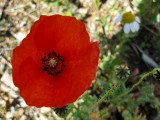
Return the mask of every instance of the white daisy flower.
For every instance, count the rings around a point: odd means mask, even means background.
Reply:
[[[138,31],[140,27],[139,24],[141,22],[139,17],[137,16],[136,16],[130,12],[125,12],[127,13],[121,14],[116,18],[115,23],[121,22],[122,25],[124,25],[123,29],[126,34],[127,32],[127,35],[130,31],[134,32]]]

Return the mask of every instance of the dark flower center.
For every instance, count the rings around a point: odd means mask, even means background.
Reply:
[[[53,51],[47,54],[45,53],[43,57],[42,58],[42,68],[44,72],[45,70],[48,74],[53,76],[56,75],[60,74],[63,70],[65,66],[64,63],[64,59],[60,55]]]

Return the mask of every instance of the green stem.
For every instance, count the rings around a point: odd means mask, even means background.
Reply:
[[[91,109],[91,112],[93,110],[98,106],[110,95],[111,95],[111,94],[115,89],[119,87],[121,83],[117,83],[116,85],[112,85],[114,86],[112,87],[108,90],[107,91],[98,101]]]
[[[158,70],[160,70],[160,68],[156,68],[151,71],[143,75],[142,76],[137,83],[136,83],[126,92],[117,97],[118,98],[122,97],[128,94],[132,91],[139,85],[140,85],[145,78],[153,74]]]
[[[124,96],[128,94],[133,90],[139,85],[140,85],[141,82],[147,77],[153,74],[158,70],[160,70],[160,68],[156,68],[151,71],[143,75],[142,76],[137,83],[134,84],[131,88],[132,89],[130,89],[126,92],[122,94],[117,97],[116,98],[116,99]],[[91,109],[91,112],[93,110],[98,106],[110,95],[111,95],[112,92],[119,87],[122,83],[121,81],[120,83],[118,83],[112,87],[108,90],[107,91],[98,101]]]

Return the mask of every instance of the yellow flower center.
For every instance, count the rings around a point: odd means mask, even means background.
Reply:
[[[56,59],[52,58],[48,61],[48,64],[49,66],[54,68],[57,64],[57,63]]]
[[[122,24],[131,23],[134,21],[135,21],[135,17],[131,12],[127,12],[123,14],[122,17],[122,21],[121,22]]]

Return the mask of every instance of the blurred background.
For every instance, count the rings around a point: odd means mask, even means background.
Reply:
[[[160,71],[158,70],[148,75],[138,85],[136,84],[142,76],[160,65],[160,0],[0,0],[0,120],[63,120],[63,118],[70,120],[160,120]],[[59,14],[69,16],[73,16],[85,23],[88,32],[90,36],[91,41],[98,41],[100,49],[101,50],[97,72],[97,76],[91,87],[73,104],[68,106],[66,109],[46,108],[47,107],[40,108],[30,107],[26,105],[24,101],[19,95],[18,89],[13,85],[12,78],[12,72],[11,57],[13,48],[20,44],[23,39],[29,32],[32,25],[42,14],[45,15],[50,15]],[[115,23],[115,18],[129,10],[141,19],[140,28],[138,32],[126,34],[123,31],[123,25]],[[113,88],[113,91],[93,109],[92,108],[103,95]],[[120,86],[116,87],[114,86],[121,81]],[[136,86],[134,90],[129,90],[135,85]]]

